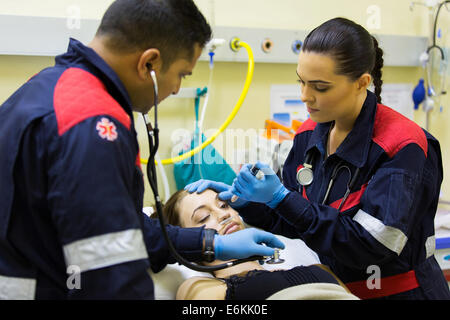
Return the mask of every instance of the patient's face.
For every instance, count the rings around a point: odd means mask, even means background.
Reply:
[[[215,229],[221,235],[235,232],[244,229],[245,227],[240,217],[236,211],[230,207],[226,201],[219,200],[216,192],[208,189],[200,194],[196,193],[189,194],[182,199],[178,205],[180,217],[181,226],[186,228],[193,227],[199,227],[204,225],[208,228]],[[220,223],[228,219],[230,219],[223,224]]]

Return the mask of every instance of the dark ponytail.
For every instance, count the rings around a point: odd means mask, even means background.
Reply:
[[[383,81],[382,80],[382,70],[384,63],[383,54],[383,50],[378,46],[378,42],[375,37],[372,37],[373,39],[375,55],[375,64],[371,74],[373,78],[373,81],[375,89],[375,94],[377,98],[378,103],[381,103],[381,93]]]
[[[302,47],[302,51],[307,52],[314,52],[329,55],[333,57],[337,66],[336,74],[348,76],[351,80],[355,81],[365,73],[369,73],[373,78],[377,100],[380,104],[381,100],[381,96],[383,57],[383,51],[379,48],[377,40],[363,27],[350,20],[343,18],[334,18],[324,23],[309,33],[304,42]]]

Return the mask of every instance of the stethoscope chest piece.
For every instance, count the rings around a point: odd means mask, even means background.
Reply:
[[[274,254],[272,257],[265,261],[266,263],[271,264],[279,264],[284,263],[285,260],[280,258],[280,254],[279,249],[275,249]]]
[[[296,177],[298,183],[303,186],[307,186],[311,184],[312,183],[314,174],[313,173],[312,166],[308,164],[305,163],[303,168],[302,166],[302,168],[298,170]]]

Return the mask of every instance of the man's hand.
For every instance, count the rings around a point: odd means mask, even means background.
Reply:
[[[271,233],[253,228],[243,230],[227,235],[216,235],[215,237],[214,244],[215,258],[224,261],[234,259],[241,259],[256,255],[261,256],[272,256],[274,253],[274,248],[284,249],[285,245],[277,237]]]

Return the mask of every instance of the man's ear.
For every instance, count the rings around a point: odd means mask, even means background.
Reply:
[[[138,62],[137,69],[139,76],[142,80],[146,80],[150,78],[150,71],[154,69],[157,74],[161,71],[162,63],[161,55],[159,50],[155,48],[151,48],[144,51],[140,56]]]

